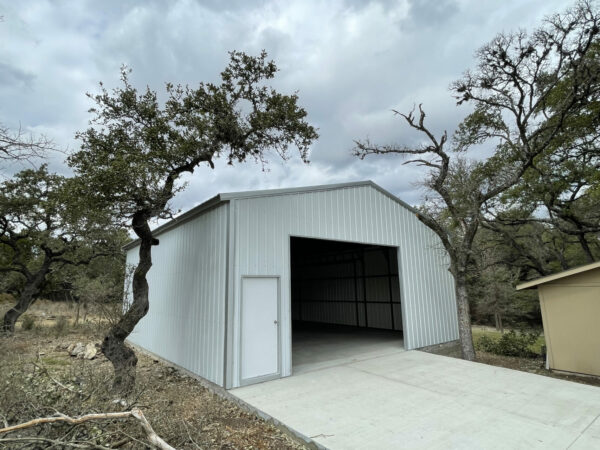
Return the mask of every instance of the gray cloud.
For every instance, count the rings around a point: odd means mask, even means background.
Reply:
[[[35,78],[33,74],[12,66],[0,61],[0,85],[6,87],[13,88],[19,86],[30,86]]]
[[[472,64],[475,50],[499,32],[523,27],[532,28],[545,15],[563,9],[563,0],[502,1],[452,0],[350,1],[238,1],[230,2],[189,0],[134,2],[88,0],[79,2],[33,0],[16,6],[0,4],[0,43],[0,121],[11,126],[22,125],[32,131],[47,134],[61,145],[75,148],[74,133],[86,127],[90,104],[84,92],[95,91],[100,80],[110,87],[118,83],[119,67],[124,63],[133,68],[132,81],[142,89],[147,85],[160,92],[167,81],[193,85],[201,81],[215,81],[228,60],[227,51],[235,49],[255,53],[265,48],[281,69],[274,84],[281,92],[299,92],[301,104],[309,111],[309,120],[320,129],[321,139],[312,147],[312,163],[307,166],[294,158],[286,164],[274,159],[266,172],[252,163],[231,168],[220,162],[214,171],[203,167],[187,180],[190,186],[174,200],[174,206],[186,209],[219,192],[371,179],[411,203],[418,203],[422,192],[415,185],[422,173],[394,158],[375,158],[359,161],[349,154],[354,140],[369,137],[378,143],[418,142],[418,136],[412,135],[392,113],[391,109],[409,110],[415,103],[424,103],[430,125],[438,132],[451,131],[469,109],[457,108],[446,87]],[[50,164],[56,171],[69,172],[55,155]]]
[[[436,28],[442,24],[451,20],[452,16],[458,13],[460,7],[457,0],[410,0],[410,25],[415,28],[424,27],[428,29]]]

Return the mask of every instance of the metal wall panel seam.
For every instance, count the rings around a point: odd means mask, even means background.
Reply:
[[[441,314],[443,305],[439,296],[436,283],[438,272],[437,270],[431,270],[428,275],[428,286],[429,294],[432,299],[431,305],[433,314],[433,319],[432,324],[433,326],[432,341],[435,341],[435,339],[444,337],[444,326]],[[437,251],[433,242],[433,237],[430,231],[426,237],[427,246],[431,249],[428,253],[428,264],[430,267],[434,267],[438,266]]]
[[[403,283],[406,288],[404,292],[405,306],[406,306],[407,316],[405,336],[405,344],[407,349],[413,349],[415,318],[416,310],[415,312],[414,301],[412,291],[412,285],[409,280],[412,270],[408,263],[412,260],[412,249],[410,244],[407,239],[410,234],[411,230],[409,226],[409,221],[404,221],[403,226],[404,232],[400,242],[401,242],[400,248],[402,253],[402,259]]]
[[[226,298],[227,306],[225,317],[227,325],[225,345],[225,352],[226,356],[224,361],[225,371],[224,383],[225,388],[231,388],[233,385],[232,373],[233,367],[233,354],[234,306],[234,298],[235,294],[234,287],[234,271],[235,231],[236,217],[235,212],[236,200],[234,199],[229,201],[228,208],[228,217],[227,238],[228,242],[227,265],[227,276],[226,280],[227,290],[227,294]]]
[[[420,271],[420,282],[421,280],[420,292],[421,300],[424,307],[424,312],[425,332],[422,340],[420,346],[430,345],[433,340],[433,328],[434,312],[432,306],[433,299],[431,298],[430,291],[430,287],[427,278],[431,270],[431,267],[427,267],[427,260],[429,256],[429,252],[427,252],[428,243],[427,240],[427,230],[422,228],[418,227],[419,223],[415,219],[415,228],[419,231],[420,245],[425,251],[419,259]]]

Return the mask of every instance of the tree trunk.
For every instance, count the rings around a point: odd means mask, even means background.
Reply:
[[[137,358],[134,351],[125,345],[125,341],[137,324],[147,313],[149,308],[148,291],[149,291],[146,276],[152,265],[151,252],[151,247],[158,244],[158,240],[153,237],[147,221],[147,216],[141,213],[135,213],[132,222],[134,231],[140,237],[139,262],[134,272],[132,280],[132,287],[133,301],[127,311],[117,323],[110,328],[102,343],[102,352],[112,363],[115,375],[113,389],[116,393],[125,394],[130,394],[135,385]]]
[[[503,332],[503,328],[502,317],[500,312],[496,311],[494,314],[495,320],[495,326],[496,330],[501,332],[502,334]]]
[[[577,238],[584,253],[588,262],[593,264],[594,260],[593,254],[586,239],[585,235],[582,233],[577,235]]]
[[[38,271],[30,278],[27,281],[23,290],[20,295],[16,305],[5,313],[3,320],[2,329],[3,332],[14,333],[15,329],[15,325],[20,316],[25,313],[34,301],[34,296],[38,294],[47,274],[49,271],[51,262],[51,258],[46,256],[42,265]]]
[[[475,360],[475,354],[472,337],[470,311],[468,300],[466,277],[465,271],[458,271],[455,277],[457,308],[458,316],[459,336],[463,360],[464,359],[471,361]]]
[[[81,301],[79,301],[77,302],[76,311],[76,316],[74,324],[75,326],[78,325],[80,313],[80,309]]]

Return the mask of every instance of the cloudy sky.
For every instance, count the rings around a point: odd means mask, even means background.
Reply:
[[[499,32],[536,26],[544,16],[563,10],[565,0],[505,0],[295,1],[192,0],[170,1],[24,1],[0,0],[0,123],[47,135],[63,148],[76,149],[75,132],[88,126],[90,103],[84,93],[96,91],[100,80],[109,87],[118,85],[119,67],[125,63],[133,69],[132,80],[136,86],[162,90],[166,81],[194,85],[201,81],[215,81],[228,60],[227,52],[234,49],[257,55],[264,48],[281,69],[273,84],[285,94],[297,91],[311,123],[319,128],[320,138],[312,147],[310,165],[303,165],[296,157],[285,163],[272,159],[267,172],[253,162],[232,168],[219,163],[214,171],[203,167],[188,179],[189,187],[175,199],[174,205],[185,210],[220,192],[312,185],[371,179],[411,204],[417,204],[422,194],[415,186],[420,174],[397,159],[368,159],[360,162],[350,154],[354,139],[369,138],[377,143],[410,142],[414,139],[390,109],[410,110],[415,103],[423,103],[433,130],[451,132],[468,110],[455,104],[447,88],[466,69],[474,65],[473,52]],[[51,161],[52,170],[69,173],[58,154]]]

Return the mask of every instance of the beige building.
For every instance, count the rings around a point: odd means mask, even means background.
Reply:
[[[600,261],[534,280],[517,286],[517,290],[528,289],[537,287],[540,301],[547,352],[547,367],[551,369],[600,376]]]

